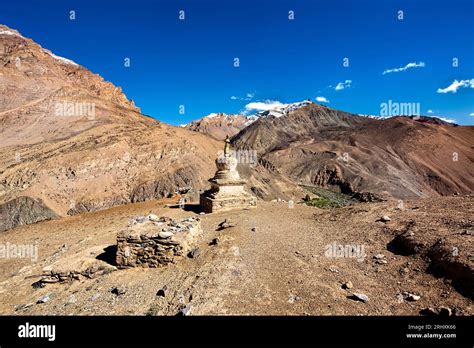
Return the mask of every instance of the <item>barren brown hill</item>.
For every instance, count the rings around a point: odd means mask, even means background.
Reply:
[[[269,168],[299,183],[338,189],[345,193],[360,193],[369,192],[401,199],[474,192],[474,154],[473,149],[474,127],[451,125],[424,117],[420,118],[396,117],[385,119],[374,119],[351,114],[315,104],[310,104],[281,117],[269,117],[261,118],[243,130],[232,139],[236,148],[257,150],[261,161]]]
[[[253,121],[248,119],[245,115],[237,114],[213,113],[190,123],[186,127],[187,129],[207,134],[217,139],[222,140],[226,138],[226,136],[234,136]]]
[[[143,115],[126,97],[119,88],[71,61],[58,57],[5,26],[0,26],[0,88],[2,97],[0,103],[0,203],[10,203],[0,206],[0,214],[3,218],[0,230],[58,215],[72,214],[106,208],[116,204],[141,201],[165,196],[185,186],[204,187],[208,178],[212,176],[216,154],[221,145],[216,141],[204,135],[164,124]],[[31,214],[30,206],[36,206],[35,212]]]

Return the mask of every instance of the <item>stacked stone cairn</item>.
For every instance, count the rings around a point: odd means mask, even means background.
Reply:
[[[153,214],[143,217],[138,217],[131,219],[127,228],[119,233],[117,237],[117,247],[116,262],[118,268],[143,267],[157,267],[165,265],[169,263],[174,263],[176,258],[185,256],[195,245],[196,241],[196,237],[202,233],[201,222],[198,217],[192,217],[181,219],[172,219],[168,217],[158,217]]]

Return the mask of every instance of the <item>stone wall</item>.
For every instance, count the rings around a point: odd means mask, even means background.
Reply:
[[[141,266],[144,267],[156,267],[168,264],[174,262],[177,257],[185,256],[194,246],[196,242],[196,236],[202,233],[201,222],[198,217],[191,217],[183,219],[173,219],[165,217],[160,218],[152,214],[146,217],[137,217],[130,222],[128,228],[117,235],[117,249],[116,262],[118,268],[125,268]]]

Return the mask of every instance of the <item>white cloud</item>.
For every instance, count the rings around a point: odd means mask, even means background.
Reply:
[[[390,73],[394,73],[398,72],[405,71],[411,68],[425,67],[425,63],[423,62],[415,63],[417,62],[411,62],[413,63],[409,63],[403,67],[388,69],[385,70],[382,74],[384,75]]]
[[[433,110],[430,109],[426,112],[429,114],[433,114]]]
[[[254,97],[255,93],[248,93],[246,94],[247,98],[252,99]]]
[[[318,96],[314,99],[318,102],[323,103],[329,103],[329,99],[328,101],[327,98],[322,96]]]
[[[248,103],[245,107],[246,111],[253,111],[251,110],[262,111],[271,110],[284,107],[288,105],[288,104],[281,103],[280,101],[266,100],[263,102],[254,102]]]
[[[351,86],[352,80],[345,80],[344,82],[340,82],[336,85],[334,89],[337,91],[347,88],[349,88]]]
[[[474,112],[469,114],[470,116],[474,116]]]
[[[236,100],[239,99],[235,96],[231,96],[230,99],[232,100]]]
[[[459,80],[454,80],[448,87],[444,88],[439,88],[436,93],[447,93],[449,92],[456,93],[459,88],[468,88],[466,87],[474,88],[474,79],[470,79],[472,80],[463,80],[457,81]]]

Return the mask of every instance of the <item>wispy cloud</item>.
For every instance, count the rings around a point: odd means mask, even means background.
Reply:
[[[433,110],[430,109],[426,112],[429,114],[433,114]]]
[[[234,95],[229,98],[232,100],[236,100],[249,101],[253,99],[255,95],[255,92],[251,93],[246,93],[246,96],[244,97],[234,96]]]
[[[447,93],[449,92],[456,93],[459,88],[466,88],[471,87],[469,88],[474,88],[474,79],[469,79],[471,80],[463,80],[457,81],[459,80],[454,80],[448,87],[444,88],[439,88],[436,93]]]
[[[340,82],[336,85],[334,89],[337,91],[342,90],[346,88],[352,87],[351,86],[352,80],[345,80],[344,82]]]
[[[245,110],[248,111],[262,111],[271,110],[287,106],[288,104],[281,103],[280,101],[268,100],[266,100],[262,102],[253,102],[249,103],[245,106]]]
[[[326,97],[322,96],[318,96],[314,99],[318,102],[323,103],[329,103],[329,101]]]
[[[382,74],[384,75],[390,73],[395,73],[408,70],[408,69],[415,68],[421,68],[425,67],[425,63],[423,62],[415,63],[417,62],[413,62],[409,63],[403,67],[388,69],[385,70]]]

